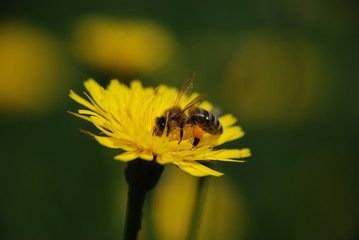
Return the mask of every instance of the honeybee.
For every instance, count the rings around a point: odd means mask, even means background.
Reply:
[[[179,106],[182,97],[187,94],[192,85],[195,74],[191,73],[184,83],[176,98],[174,105],[170,108],[164,111],[164,112],[160,117],[156,117],[155,122],[155,126],[153,131],[153,135],[162,136],[166,128],[166,137],[173,131],[180,129],[180,138],[178,144],[182,141],[183,135],[183,129],[185,125],[193,126],[193,133],[194,137],[193,146],[197,146],[199,142],[203,135],[203,131],[207,132],[213,135],[223,134],[223,128],[220,122],[215,115],[200,107],[194,106],[205,98],[204,94],[199,95],[186,105],[183,109]]]

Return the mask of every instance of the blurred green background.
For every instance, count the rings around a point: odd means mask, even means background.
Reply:
[[[199,239],[359,239],[359,201],[358,176],[359,67],[359,3],[355,1],[298,1],[201,1],[68,1],[62,2],[17,0],[0,2],[0,144],[1,154],[0,177],[0,239],[122,239],[126,199],[126,185],[123,173],[126,164],[112,159],[116,152],[101,146],[79,132],[78,128],[94,130],[91,125],[67,114],[67,110],[75,111],[80,107],[67,96],[70,88],[79,93],[84,90],[83,81],[92,77],[105,86],[112,77],[125,82],[135,78],[140,78],[145,86],[164,84],[179,87],[189,73],[195,70],[196,74],[194,90],[208,94],[207,99],[216,105],[218,112],[235,114],[247,135],[240,139],[225,147],[250,147],[253,155],[245,164],[217,163],[212,167],[227,174],[220,178],[210,178],[204,204],[204,211],[199,233]],[[141,239],[184,239],[196,179],[171,166],[167,166],[157,187],[147,199]]]

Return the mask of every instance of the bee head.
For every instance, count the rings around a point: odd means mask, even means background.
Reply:
[[[162,136],[163,133],[165,129],[166,125],[166,117],[162,116],[163,117],[157,117],[156,120],[156,125],[153,132],[153,136],[155,134],[158,136]]]

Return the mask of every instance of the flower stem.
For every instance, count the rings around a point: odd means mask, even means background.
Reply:
[[[130,240],[137,239],[137,235],[139,230],[141,229],[142,211],[143,206],[145,198],[146,192],[140,191],[135,190],[137,189],[133,189],[129,188],[128,195],[128,199],[126,217],[125,234],[125,238],[123,239]]]
[[[148,191],[154,187],[157,183],[160,177],[164,167],[156,162],[156,156],[152,161],[148,161],[140,159],[137,159],[129,162],[127,167],[125,171],[125,176],[127,181],[129,185],[128,190],[128,198],[127,207],[124,240],[136,240],[138,233],[141,228],[142,215],[143,215],[142,211],[146,195]]]
[[[206,190],[206,184],[208,180],[208,177],[199,177],[197,180],[197,184],[195,196],[194,200],[194,204],[191,217],[190,224],[188,228],[188,234],[187,239],[189,240],[193,240],[197,239],[198,236],[201,219],[203,213],[204,201]]]

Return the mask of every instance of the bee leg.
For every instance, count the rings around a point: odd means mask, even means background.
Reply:
[[[170,125],[167,125],[167,131],[166,135],[168,138],[170,131]]]
[[[185,120],[182,120],[180,126],[180,139],[178,143],[179,145],[182,140],[183,136],[184,121]]]
[[[200,140],[199,138],[195,137],[194,136],[193,147],[197,146]]]

